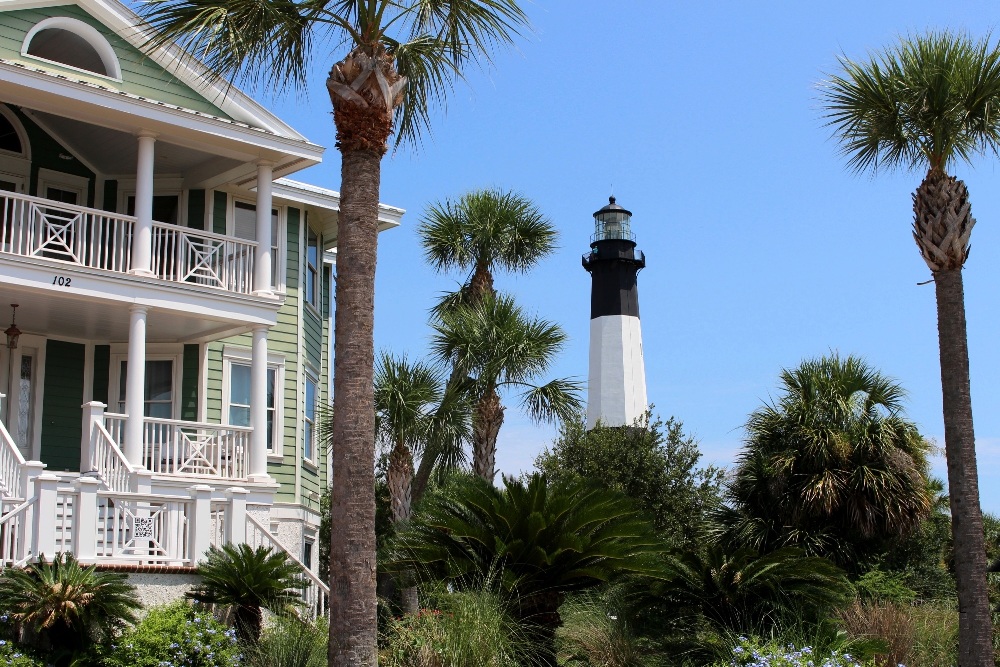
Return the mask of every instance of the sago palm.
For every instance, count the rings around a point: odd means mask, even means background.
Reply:
[[[124,624],[136,622],[135,612],[142,606],[124,574],[96,571],[95,566],[83,566],[70,554],[60,554],[50,563],[44,559],[23,569],[15,567],[5,569],[0,577],[0,610],[29,635],[38,639],[43,648],[67,655],[84,648],[92,642],[111,638]]]
[[[748,419],[745,445],[727,489],[728,510],[723,510],[723,523],[728,524],[728,542],[734,547],[745,546],[764,551],[786,546],[798,546],[812,555],[831,557],[846,568],[855,568],[864,557],[884,545],[887,539],[906,537],[930,514],[932,498],[926,473],[928,444],[902,413],[903,388],[856,357],[831,356],[803,361],[798,367],[781,371],[780,398],[754,411]]]
[[[517,617],[541,628],[546,641],[546,649],[551,655],[553,632],[560,623],[558,609],[566,594],[587,589],[629,573],[649,572],[655,569],[652,556],[661,550],[655,528],[624,495],[582,480],[551,484],[544,476],[537,473],[526,479],[505,478],[502,490],[477,477],[459,478],[426,500],[408,525],[398,532],[390,558],[393,567],[421,570],[434,579],[443,579],[460,589],[496,584],[515,601],[513,612]]]
[[[467,378],[467,390],[474,404],[472,439],[474,473],[492,483],[495,473],[497,439],[504,419],[504,407],[501,400],[501,391],[522,390],[521,401],[531,418],[537,420],[572,419],[581,408],[579,383],[566,379],[556,379],[539,386],[534,382],[547,371],[566,339],[565,333],[554,323],[527,316],[510,296],[487,294],[476,303],[462,304],[443,313],[440,319],[431,324],[435,331],[431,348],[442,361],[450,363],[462,377]]]
[[[399,142],[415,142],[429,126],[432,107],[439,105],[470,63],[489,63],[493,48],[511,44],[527,21],[516,0],[172,0],[152,0],[143,7],[143,15],[160,34],[153,46],[175,41],[220,76],[276,87],[303,87],[313,61],[332,65],[326,83],[333,110],[337,146],[342,154],[335,323],[334,388],[337,404],[333,427],[332,478],[332,509],[330,658],[332,665],[373,666],[376,660],[376,619],[373,467],[375,434],[372,408],[374,352],[373,332],[374,292],[381,161],[394,130]],[[334,48],[342,59],[332,64]]]
[[[992,632],[986,581],[986,560],[979,492],[969,373],[969,362],[962,269],[969,254],[969,239],[974,224],[966,185],[947,171],[958,162],[967,162],[984,153],[996,154],[1000,143],[1000,50],[987,39],[975,40],[966,35],[940,32],[900,40],[896,45],[863,61],[840,57],[841,73],[828,78],[822,93],[827,119],[852,169],[859,171],[900,168],[925,172],[925,177],[913,195],[913,236],[933,278],[936,293],[946,452],[960,615],[960,666],[965,667],[993,665]]]
[[[457,466],[465,456],[460,444],[468,438],[470,417],[468,401],[454,384],[446,389],[442,370],[423,362],[412,362],[383,352],[375,371],[375,406],[378,437],[390,451],[387,475],[392,523],[401,523],[410,517],[414,471],[413,455],[426,452],[429,443],[447,443],[439,448],[440,452],[450,454],[443,459],[453,467]],[[404,586],[401,592],[403,610],[409,613],[418,611],[417,589],[413,586]]]
[[[302,570],[284,554],[263,546],[253,548],[246,544],[227,544],[221,548],[213,547],[207,552],[205,560],[199,563],[198,570],[201,582],[185,595],[201,602],[216,604],[229,609],[237,635],[240,639],[254,643],[260,638],[263,621],[263,609],[278,613],[285,613],[302,605],[301,593],[304,585],[299,576]]]

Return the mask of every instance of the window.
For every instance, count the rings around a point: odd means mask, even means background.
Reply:
[[[247,240],[256,241],[256,207],[253,203],[234,201],[231,234],[236,237]],[[280,239],[282,239],[279,210],[272,208],[271,231],[271,251],[272,273],[271,284],[276,289],[283,288],[284,284],[282,277],[283,257],[280,253]]]
[[[180,197],[177,193],[167,195],[154,195],[152,207],[152,219],[157,222],[172,224],[179,224]],[[126,215],[135,216],[135,194],[127,195],[126,204]]]
[[[314,540],[306,538],[303,544],[303,552],[302,563],[306,569],[312,571],[313,567],[313,562]]]
[[[231,362],[230,367],[229,383],[228,424],[236,426],[250,426],[251,368],[249,364]],[[275,390],[277,379],[277,368],[267,368],[267,452],[274,452],[274,443],[277,436],[276,431],[276,424]]]
[[[20,155],[24,152],[20,136],[13,124],[6,116],[0,114],[0,150],[6,151]]]
[[[51,17],[36,24],[28,33],[22,45],[21,54],[33,57],[82,71],[119,80],[121,76],[120,64],[113,48],[104,36],[94,27],[80,20],[68,17]]]
[[[320,285],[318,269],[319,265],[319,240],[317,235],[310,229],[308,229],[307,236],[307,254],[305,284],[305,301],[315,308],[319,309],[319,296],[318,292]]]
[[[304,418],[303,441],[303,457],[307,460],[314,461],[315,437],[315,433],[317,386],[317,382],[312,376],[307,374],[305,381],[305,395]]]
[[[173,412],[174,394],[173,390],[174,380],[174,360],[147,360],[145,367],[144,405],[144,416],[148,417],[168,419],[173,418]],[[128,363],[124,359],[120,363],[118,403],[119,413],[125,414]]]

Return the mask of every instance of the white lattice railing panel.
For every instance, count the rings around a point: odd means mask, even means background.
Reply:
[[[235,480],[245,480],[249,470],[250,439],[253,428],[144,417],[143,440],[143,463],[147,470],[156,474],[189,475]],[[112,439],[124,448],[125,425],[127,417],[121,414],[105,413],[105,425]]]
[[[137,221],[133,217],[0,190],[0,251],[22,256],[49,259],[84,267],[128,274],[132,267],[132,245]],[[151,270],[156,278],[170,282],[201,286],[244,294],[252,294],[256,242],[154,221],[151,242]]]
[[[157,277],[170,281],[209,286],[248,295],[253,291],[254,260],[257,244],[251,241],[160,223],[153,224],[152,270]]]
[[[188,565],[193,564],[188,549],[188,516],[192,503],[189,499],[133,494],[117,494],[109,492],[99,492],[97,514],[97,558],[151,564]]]
[[[292,551],[287,548],[261,523],[251,515],[247,515],[247,544],[255,548],[259,546],[267,546],[285,553],[300,569],[300,578],[304,583],[304,588],[302,594],[303,601],[312,618],[325,615],[328,604],[330,591],[328,585],[320,579],[318,575],[310,570]]]

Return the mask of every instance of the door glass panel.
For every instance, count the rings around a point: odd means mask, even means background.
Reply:
[[[33,413],[33,398],[35,359],[35,351],[26,349],[22,352],[20,368],[18,391],[18,406],[17,445],[24,451],[29,451],[32,439]]]

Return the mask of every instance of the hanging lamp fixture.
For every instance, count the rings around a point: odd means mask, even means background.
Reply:
[[[18,341],[21,334],[21,332],[16,325],[16,309],[19,304],[10,304],[12,308],[12,323],[5,331],[7,339],[7,347],[12,350],[17,348]]]

